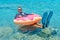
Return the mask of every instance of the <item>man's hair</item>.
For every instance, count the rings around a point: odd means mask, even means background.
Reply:
[[[18,7],[18,9],[23,9],[20,7]]]

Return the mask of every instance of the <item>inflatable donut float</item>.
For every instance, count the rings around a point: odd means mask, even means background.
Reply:
[[[22,25],[31,25],[35,23],[39,23],[37,22],[41,21],[42,17],[36,14],[30,14],[25,17],[23,17],[17,18],[13,20],[14,22],[14,23]]]

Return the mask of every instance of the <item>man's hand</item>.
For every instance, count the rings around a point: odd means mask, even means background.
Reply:
[[[19,15],[18,18],[19,16],[19,18],[23,16]]]

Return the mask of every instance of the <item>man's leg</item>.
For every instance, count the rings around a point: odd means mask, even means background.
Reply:
[[[36,29],[36,27],[33,27],[29,25],[27,26],[28,25],[24,26],[21,26],[20,29],[21,30],[24,32],[28,31],[32,31]]]
[[[33,25],[34,27],[38,28],[42,28],[42,24],[37,24]]]
[[[23,31],[24,32],[28,31],[27,30],[27,26],[22,25],[19,29]]]

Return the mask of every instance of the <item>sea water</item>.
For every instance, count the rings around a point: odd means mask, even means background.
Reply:
[[[60,37],[60,31],[59,30],[60,30],[60,0],[0,0],[0,40],[59,40]],[[23,12],[31,14],[30,13],[35,13],[35,14],[39,14],[40,16],[43,16],[43,13],[46,11],[48,12],[49,11],[52,10],[53,11],[53,15],[51,19],[49,24],[49,27],[45,29],[42,29],[42,32],[40,32],[38,29],[39,32],[36,33],[36,31],[34,31],[34,34],[30,35],[32,32],[31,33],[29,32],[27,33],[18,32],[18,25],[14,24],[13,20],[15,16],[19,12],[17,10],[18,7],[22,7],[23,10]],[[56,30],[57,31],[57,34],[53,36],[52,34],[51,34],[52,30]],[[49,35],[49,38],[48,35]],[[30,33],[30,34],[29,34]]]

